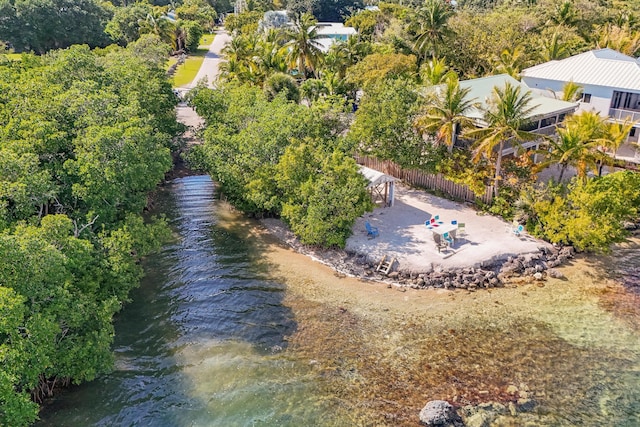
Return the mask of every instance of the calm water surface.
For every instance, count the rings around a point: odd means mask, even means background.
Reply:
[[[146,261],[146,278],[117,319],[114,349],[117,364],[113,373],[64,394],[42,414],[42,425],[65,426],[294,426],[320,419],[332,419],[326,407],[316,400],[314,379],[308,374],[308,366],[284,356],[287,344],[282,338],[295,332],[296,325],[289,310],[282,303],[285,286],[267,278],[267,271],[250,239],[244,239],[242,231],[220,226],[213,185],[207,176],[194,176],[175,180],[160,197],[158,210],[167,215],[177,235],[177,242]]]
[[[251,233],[252,227],[214,198],[215,188],[207,176],[177,178],[159,195],[158,211],[167,215],[176,233],[176,242],[145,262],[147,276],[116,321],[115,370],[111,374],[62,394],[42,414],[41,426],[296,426],[417,425],[417,412],[426,401],[436,398],[472,404],[495,400],[507,403],[526,395],[536,403],[529,413],[512,417],[508,413],[495,421],[495,426],[640,426],[640,272],[637,247],[619,251],[614,266],[607,261],[587,266],[581,262],[563,269],[570,280],[547,282],[544,288],[535,285],[471,293],[392,292],[382,299],[368,301],[368,289],[357,294],[360,284],[336,285],[339,280],[303,257],[283,251],[280,256],[267,251],[264,241]],[[610,270],[625,289],[603,274]],[[393,292],[377,284],[371,291]],[[334,300],[325,298],[333,292]]]

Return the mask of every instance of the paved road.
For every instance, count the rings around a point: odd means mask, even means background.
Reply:
[[[221,51],[231,39],[228,33],[223,29],[215,32],[216,35],[194,80],[191,83],[176,89],[183,95],[191,89],[201,80],[206,79],[208,86],[213,88],[219,72],[219,65],[222,60]],[[189,106],[184,102],[180,102],[176,108],[177,116],[178,121],[188,126],[189,129],[184,136],[188,144],[196,144],[200,142],[196,136],[196,131],[204,125],[204,120]]]
[[[206,79],[209,87],[213,87],[219,73],[219,65],[222,60],[221,52],[227,43],[231,41],[231,38],[227,32],[223,29],[215,31],[216,36],[211,44],[202,64],[196,76],[192,82],[183,87],[186,89],[190,89],[196,86],[199,81]]]

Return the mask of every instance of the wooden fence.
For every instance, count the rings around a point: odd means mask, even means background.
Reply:
[[[476,196],[476,194],[465,185],[455,183],[447,179],[441,174],[430,174],[417,170],[407,170],[403,169],[393,162],[388,160],[380,160],[364,156],[356,156],[357,163],[369,168],[374,169],[399,179],[410,185],[424,188],[428,190],[436,190],[444,193],[455,199],[473,203],[481,202],[487,204],[491,204],[493,197],[493,186],[486,186],[484,194],[480,196]]]

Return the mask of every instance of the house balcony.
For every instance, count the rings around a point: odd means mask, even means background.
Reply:
[[[622,121],[629,120],[635,122],[640,122],[640,111],[622,109],[610,108],[609,111],[609,117],[614,120],[624,122]]]

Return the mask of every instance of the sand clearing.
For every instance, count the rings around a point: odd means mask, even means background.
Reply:
[[[354,227],[354,234],[347,240],[346,251],[367,255],[370,261],[375,262],[385,255],[397,258],[397,269],[421,272],[429,271],[439,266],[449,268],[486,265],[513,255],[536,252],[548,243],[533,238],[525,233],[518,236],[513,232],[511,224],[491,215],[480,215],[478,211],[466,205],[437,197],[416,189],[411,189],[403,185],[396,185],[396,195],[394,207],[380,207],[358,219]],[[448,226],[453,221],[465,224],[466,235],[457,239],[453,247],[439,252],[434,241],[433,232],[426,227],[425,222],[438,215],[442,223],[440,227]],[[365,227],[365,221],[378,228],[379,236],[375,238],[368,236]]]

